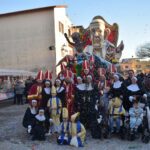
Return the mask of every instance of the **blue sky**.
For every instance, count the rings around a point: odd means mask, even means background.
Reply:
[[[94,16],[99,15],[103,16],[107,22],[111,24],[115,22],[119,24],[119,43],[122,39],[123,40],[125,45],[125,48],[123,52],[123,58],[134,56],[135,51],[138,45],[140,45],[146,42],[150,42],[150,0],[0,0],[0,13],[10,12],[14,11],[34,8],[46,6],[56,5],[60,5],[64,4],[68,5],[67,12],[68,15],[74,25],[82,25],[85,27],[87,27],[91,21]]]

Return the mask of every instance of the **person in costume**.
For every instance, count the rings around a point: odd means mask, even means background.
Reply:
[[[82,69],[81,76],[84,82],[86,83],[88,81],[86,80],[88,75],[91,75],[93,77],[92,71],[91,73],[89,67],[89,62],[86,60],[84,60],[82,65]]]
[[[117,74],[113,74],[115,75],[112,77],[114,77],[114,81],[111,87],[110,86],[109,96],[112,98],[119,97],[123,99],[123,98],[125,87],[123,84],[124,83],[119,80],[119,76]]]
[[[28,94],[30,89],[33,84],[33,80],[32,76],[29,76],[27,80],[25,80],[25,92],[26,102],[24,103],[28,103]]]
[[[61,67],[61,71],[59,73],[57,77],[59,79],[63,82],[64,82],[65,76],[64,78],[65,69],[66,71],[66,67],[63,62],[62,64],[61,62],[60,69]]]
[[[35,117],[37,113],[37,101],[36,100],[32,100],[31,104],[27,109],[24,115],[22,124],[23,124],[24,127],[27,128],[27,132],[30,133],[31,133],[31,131],[34,125]]]
[[[126,87],[132,84],[132,79],[135,75],[133,70],[129,70],[128,73],[128,78],[124,80],[124,84]]]
[[[30,102],[34,99],[36,99],[38,104],[38,107],[41,107],[42,105],[42,90],[43,84],[42,84],[44,77],[44,75],[42,71],[43,70],[39,71],[36,79],[36,83],[32,85],[32,86],[29,91],[28,98],[29,102]]]
[[[92,138],[99,139],[102,137],[102,129],[104,126],[104,121],[105,121],[104,119],[105,115],[104,117],[105,113],[104,108],[104,104],[102,100],[100,100],[96,102],[93,114],[93,121],[90,123],[92,124],[91,131]]]
[[[137,100],[134,100],[133,105],[134,106],[129,109],[130,121],[130,128],[131,132],[137,132],[138,127],[142,124],[143,116],[143,110],[139,105]]]
[[[116,125],[116,133],[119,133],[120,132],[120,128],[122,124],[122,118],[125,114],[125,110],[122,104],[122,102],[120,98],[116,97],[112,99],[109,104],[109,124],[110,132],[113,133],[114,131],[114,125]]]
[[[70,136],[69,132],[70,130],[70,123],[68,119],[68,112],[67,108],[64,107],[62,110],[62,116],[63,120],[60,125],[60,135],[58,136],[57,143],[61,145],[68,145],[69,144]]]
[[[51,81],[52,77],[50,71],[47,70],[45,74],[44,88],[43,86],[42,91],[42,107],[45,109],[47,107],[47,103],[51,96],[51,88],[52,84]]]
[[[45,140],[45,132],[46,134],[45,127],[45,123],[46,119],[44,113],[44,109],[39,109],[39,113],[35,116],[35,121],[34,126],[32,130],[32,140],[41,140],[39,141],[44,140]]]
[[[71,138],[70,141],[70,145],[77,147],[83,147],[85,142],[86,135],[86,131],[84,125],[79,121],[79,117],[80,113],[78,112],[76,113],[75,114],[71,116],[71,123],[70,134]]]
[[[78,112],[78,110],[81,114],[80,113],[80,117],[81,115],[80,120],[83,120],[81,119],[82,117],[82,107],[84,102],[85,96],[85,83],[83,83],[82,79],[79,75],[77,78],[77,83],[75,87],[75,98],[74,96],[75,105],[74,103],[75,111]]]
[[[84,122],[82,119],[82,123],[86,126],[84,127],[89,128],[93,118],[92,116],[94,115],[92,114],[97,100],[99,100],[98,91],[98,90],[97,86],[93,83],[93,79],[91,75],[88,75],[86,80],[87,80],[86,84],[85,85],[85,98],[83,106],[83,113],[81,113],[85,115],[83,116],[82,114],[83,119],[84,117]]]
[[[143,99],[145,95],[146,95],[143,87],[139,86],[137,82],[137,78],[136,77],[132,77],[132,83],[128,86],[127,87],[126,91],[125,92],[125,96],[124,105],[125,109],[129,110],[130,106],[131,108],[133,103],[134,97],[134,96],[139,97],[139,99],[143,97]]]
[[[47,104],[48,110],[49,108],[50,118],[53,123],[53,126],[50,128],[54,128],[51,130],[53,130],[52,132],[58,133],[59,131],[60,119],[61,109],[62,107],[61,100],[56,96],[57,92],[56,94],[56,89],[53,85],[52,87],[51,94],[52,96],[49,100]]]
[[[56,79],[55,81],[55,85],[54,83],[56,89],[57,95],[57,97],[61,100],[62,106],[63,107],[67,106],[66,105],[65,100],[65,89],[64,85],[63,85],[61,80],[60,79]]]
[[[96,68],[95,63],[94,56],[91,55],[89,59],[89,69],[91,73],[95,74]]]
[[[74,111],[74,84],[72,82],[72,77],[71,79],[72,76],[71,71],[70,73],[67,69],[66,71],[65,78],[65,90],[66,88],[65,94],[66,102],[66,106],[68,110],[69,116],[69,120]]]
[[[104,92],[106,77],[105,79],[105,69],[103,68],[98,68],[97,72],[98,76],[96,77],[95,78],[95,83],[97,84],[99,91],[99,96],[103,96],[103,92]]]

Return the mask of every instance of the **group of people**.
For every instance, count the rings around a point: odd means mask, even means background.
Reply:
[[[126,118],[129,118],[129,127],[130,133],[137,133],[139,129],[140,125],[142,125],[144,113],[143,112],[144,106],[141,104],[145,104],[147,99],[147,94],[150,89],[149,85],[147,86],[143,84],[145,79],[150,78],[149,74],[142,77],[140,76],[136,77],[133,70],[129,70],[129,76],[126,80],[118,73],[116,71],[112,65],[109,69],[99,68],[94,67],[94,58],[91,57],[89,60],[84,60],[82,66],[80,73],[76,74],[70,66],[65,66],[64,63],[61,63],[61,70],[53,84],[52,81],[52,75],[50,71],[46,71],[45,76],[42,71],[39,72],[36,79],[36,83],[32,85],[27,95],[29,106],[26,111],[23,120],[23,126],[27,129],[28,133],[32,135],[32,140],[45,140],[45,135],[57,134],[57,143],[61,145],[65,144],[69,144],[78,147],[83,147],[86,139],[86,128],[90,131],[92,138],[102,138],[102,136],[106,137],[110,134],[116,134],[121,133],[122,127],[125,123]]]

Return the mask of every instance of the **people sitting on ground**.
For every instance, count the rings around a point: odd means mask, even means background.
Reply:
[[[60,134],[57,139],[57,143],[61,145],[69,145],[70,137],[69,130],[70,132],[70,121],[68,119],[68,112],[67,108],[64,107],[62,110],[62,118],[63,120],[60,125]]]
[[[86,131],[83,125],[79,120],[79,116],[81,114],[78,112],[76,113],[75,114],[71,116],[71,123],[70,134],[71,138],[70,141],[70,145],[77,147],[83,147],[85,143],[86,133]]]

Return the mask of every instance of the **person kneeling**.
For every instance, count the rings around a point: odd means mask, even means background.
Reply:
[[[32,134],[33,134],[32,140],[45,140],[45,131],[46,133],[45,128],[45,123],[46,119],[44,115],[44,110],[42,109],[40,109],[39,112],[35,117],[35,124],[32,130]]]
[[[61,145],[68,145],[69,143],[69,137],[70,123],[68,120],[68,112],[67,108],[63,108],[62,113],[63,122],[60,124],[60,134],[57,140],[57,143]]]
[[[32,130],[32,129],[34,125],[35,117],[37,114],[37,101],[36,100],[32,100],[31,104],[27,109],[24,115],[22,124],[23,124],[24,127],[27,128],[27,131],[30,135]]]

